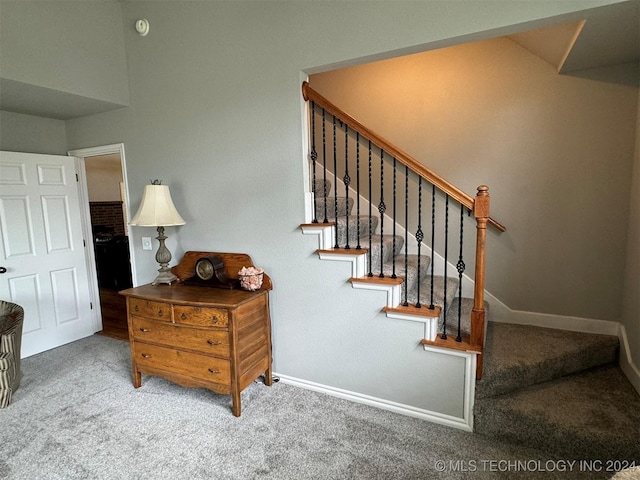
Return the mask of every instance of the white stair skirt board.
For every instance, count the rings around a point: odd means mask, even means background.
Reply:
[[[620,323],[618,336],[620,341],[620,358],[619,360],[620,366],[623,371],[632,384],[636,391],[640,394],[640,370],[634,362],[632,358],[625,326]]]
[[[364,278],[362,282],[361,282],[356,279],[351,281],[353,288],[359,289],[374,290],[385,291],[387,294],[386,306],[392,308],[398,306],[400,302],[401,292],[401,285],[389,285],[367,282]]]
[[[397,312],[386,312],[387,319],[388,318],[418,322],[424,324],[425,333],[423,338],[431,341],[435,341],[438,333],[438,327],[439,317],[427,317],[408,314],[401,313]]]
[[[318,235],[318,249],[323,250],[327,250],[332,248],[332,241],[334,234],[333,232],[334,228],[333,226],[327,226],[323,224],[308,224],[301,227],[303,234],[308,235]]]
[[[304,202],[305,208],[305,219],[308,219],[308,223],[312,223],[314,216],[313,209],[314,203],[313,198],[314,200],[314,196],[313,192],[305,192],[305,204]]]
[[[357,278],[365,276],[366,270],[366,262],[367,254],[360,251],[360,253],[354,249],[354,254],[348,254],[343,253],[339,254],[336,254],[329,251],[322,252],[318,252],[319,258],[323,260],[343,261],[352,263],[352,270],[351,277]]]
[[[274,372],[274,375],[278,376],[283,383],[333,396],[354,402],[363,404],[400,414],[425,420],[430,422],[460,429],[469,432],[473,432],[473,411],[475,387],[476,354],[455,351],[425,346],[425,350],[431,350],[437,353],[465,357],[465,383],[463,405],[463,414],[462,418],[415,407],[363,394],[284,375]]]

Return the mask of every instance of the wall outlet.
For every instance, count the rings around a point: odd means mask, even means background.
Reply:
[[[152,248],[151,237],[142,237],[142,249],[145,250],[152,250]]]

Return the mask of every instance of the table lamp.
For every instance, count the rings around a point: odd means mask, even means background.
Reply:
[[[133,226],[148,226],[157,227],[158,236],[156,237],[160,245],[155,257],[160,266],[158,275],[151,285],[156,285],[162,283],[170,284],[178,279],[171,271],[168,265],[172,257],[170,252],[165,245],[166,236],[164,234],[164,227],[183,225],[186,223],[175,208],[167,185],[162,185],[160,181],[154,180],[151,185],[146,185],[144,191],[141,204],[137,212],[129,224]]]

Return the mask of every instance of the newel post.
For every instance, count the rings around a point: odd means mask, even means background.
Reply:
[[[489,190],[486,185],[482,185],[477,188],[477,193],[474,203],[474,216],[476,219],[477,227],[475,270],[474,303],[471,318],[471,323],[470,342],[471,346],[477,348],[482,352],[484,341],[485,317],[484,300],[485,278],[485,262],[486,230],[489,217],[489,209],[490,203]],[[483,363],[482,354],[479,354],[477,361],[476,379],[482,378],[482,369]]]

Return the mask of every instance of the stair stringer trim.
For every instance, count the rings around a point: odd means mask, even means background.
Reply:
[[[351,270],[352,272],[351,277],[360,277],[364,276],[366,269],[366,259],[367,255],[366,250],[364,253],[356,251],[352,254],[339,253],[333,253],[329,250],[321,250],[317,252],[321,260],[343,261],[351,263]]]
[[[474,417],[473,412],[475,397],[476,374],[477,364],[477,353],[473,352],[466,352],[426,345],[423,345],[425,351],[433,352],[447,355],[456,356],[463,358],[465,362],[464,373],[463,413],[463,418],[472,432],[473,430],[473,421]]]
[[[396,312],[391,312],[387,311],[385,315],[389,318],[408,321],[418,322],[424,324],[424,334],[423,338],[433,341],[436,339],[438,332],[438,323],[439,317],[430,317],[420,316]]]
[[[473,390],[469,391],[465,386],[464,410],[462,418],[411,406],[359,393],[284,375],[274,372],[280,379],[282,383],[328,395],[404,415],[425,420],[434,423],[455,428],[469,432],[473,432]],[[465,383],[469,377],[467,367],[465,367]],[[451,354],[439,348],[436,353]],[[475,372],[470,377],[475,380]],[[475,386],[475,381],[470,382]],[[475,360],[469,362],[475,364]]]
[[[375,290],[386,292],[387,301],[385,306],[393,308],[400,304],[401,290],[401,284],[390,285],[386,284],[381,284],[368,282],[367,277],[362,279],[362,281],[358,281],[358,278],[351,278],[352,287],[356,289]]]
[[[334,226],[332,225],[330,226],[326,224],[306,224],[301,226],[303,234],[308,235],[318,235],[318,250],[332,249],[332,241],[334,234]]]

